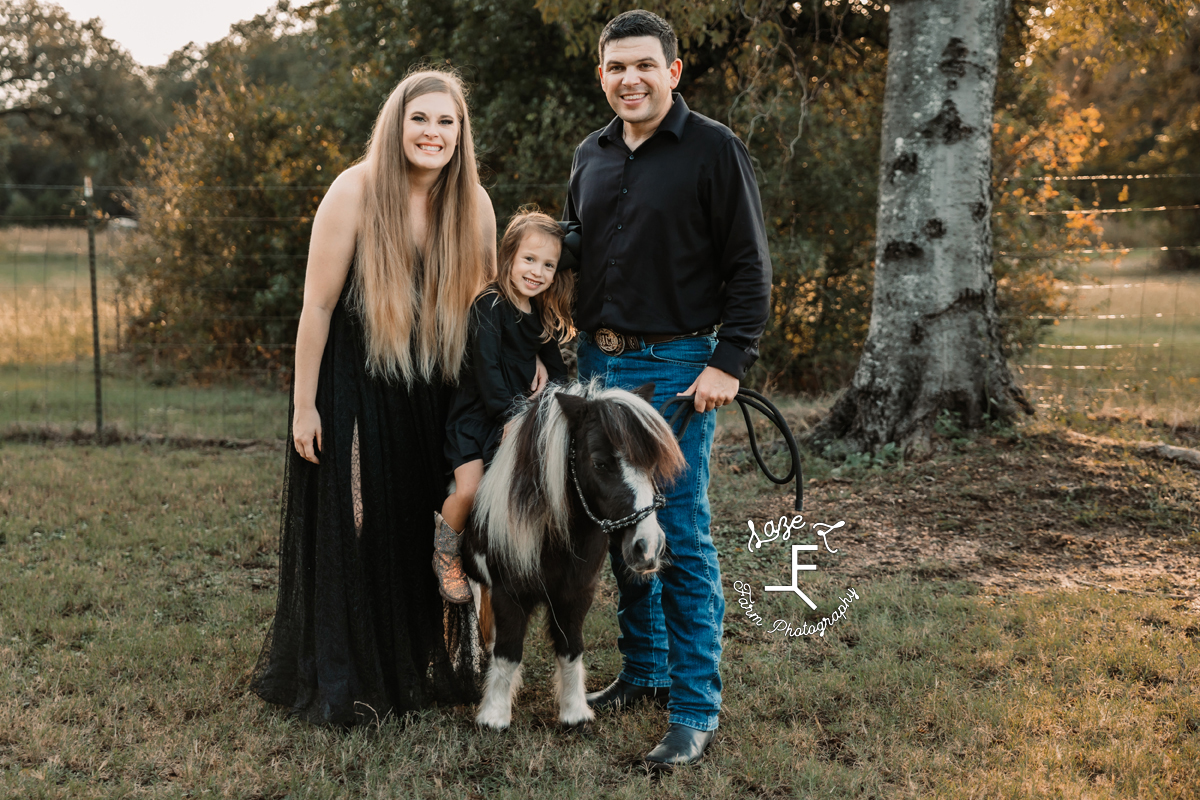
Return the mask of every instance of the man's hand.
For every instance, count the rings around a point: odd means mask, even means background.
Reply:
[[[536,396],[545,386],[548,381],[548,371],[546,367],[539,356],[535,356],[535,377],[531,386],[532,396]]]
[[[726,405],[733,401],[738,391],[740,383],[738,379],[718,368],[707,366],[688,389],[678,394],[683,395],[694,394],[694,409],[700,413]]]

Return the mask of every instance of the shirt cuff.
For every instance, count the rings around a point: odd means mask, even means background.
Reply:
[[[749,353],[728,341],[718,340],[717,346],[708,362],[708,366],[717,368],[727,373],[741,381],[747,371],[757,359],[757,353]]]

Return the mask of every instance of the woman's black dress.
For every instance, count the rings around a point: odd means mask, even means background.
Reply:
[[[349,276],[332,317],[320,368],[316,405],[322,421],[323,443],[318,466],[302,459],[291,445],[290,415],[282,510],[278,604],[274,622],[252,677],[251,689],[268,702],[283,706],[310,722],[340,725],[369,722],[438,703],[464,703],[477,701],[482,657],[474,606],[443,603],[432,567],[434,517],[445,497],[443,442],[447,388],[418,380],[410,386],[374,377],[366,373],[363,327],[348,297],[352,280]]]

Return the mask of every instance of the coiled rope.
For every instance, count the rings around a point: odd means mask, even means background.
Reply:
[[[796,489],[794,507],[797,512],[802,511],[802,473],[801,460],[795,439],[781,412],[764,396],[745,387],[739,389],[735,399],[741,409],[747,428],[751,451],[762,473],[775,484],[782,485],[794,480]],[[750,414],[750,408],[759,411],[781,432],[787,444],[791,459],[791,469],[782,478],[774,474],[767,465],[759,449]],[[674,405],[678,406],[668,420],[668,424],[674,429],[677,422],[682,418],[681,428],[676,435],[678,440],[683,438],[694,414],[694,395],[680,395],[667,400],[659,409],[662,416],[667,417],[667,410]]]

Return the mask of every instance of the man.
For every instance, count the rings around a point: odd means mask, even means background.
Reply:
[[[768,312],[771,269],[757,184],[746,148],[728,128],[689,110],[681,96],[673,93],[682,71],[676,36],[667,21],[641,9],[619,15],[606,26],[599,40],[599,82],[617,116],[605,129],[590,134],[576,151],[564,217],[581,225],[582,253],[575,324],[580,331],[578,357],[580,379],[602,376],[608,384],[631,388],[654,381],[656,407],[679,394],[693,395],[696,415],[680,444],[689,467],[665,492],[669,503],[657,516],[667,536],[670,567],[648,581],[632,577],[616,550],[610,554],[620,593],[618,613],[623,669],[613,685],[587,697],[596,710],[621,710],[644,698],[667,704],[670,727],[660,743],[645,758],[655,767],[698,762],[717,728],[721,697],[720,662],[724,607],[717,554],[711,538],[707,488],[716,409],[733,401],[744,373],[755,360]]]

